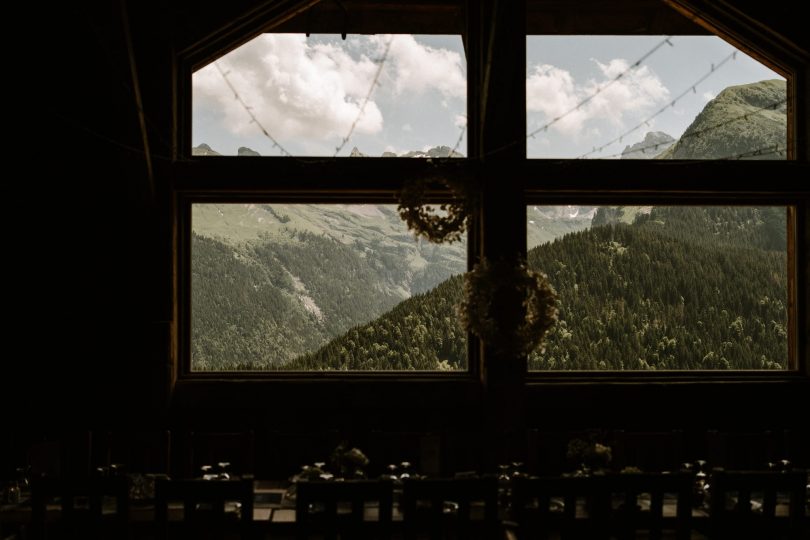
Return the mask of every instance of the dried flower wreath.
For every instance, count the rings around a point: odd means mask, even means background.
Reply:
[[[464,298],[459,308],[459,313],[463,327],[480,337],[484,343],[502,353],[514,356],[526,355],[541,345],[547,332],[556,323],[558,313],[556,293],[544,274],[530,270],[524,261],[502,260],[491,262],[483,258],[473,269],[465,275],[464,290]],[[522,317],[518,326],[511,331],[502,327],[492,309],[496,299],[510,293],[516,293],[521,300]]]
[[[471,212],[472,202],[472,195],[465,183],[452,181],[442,177],[416,179],[408,182],[400,192],[398,210],[400,216],[407,224],[409,228],[415,235],[424,237],[434,243],[449,243],[459,240],[466,228],[468,216]],[[431,183],[441,184],[450,189],[454,195],[454,202],[438,204],[438,214],[437,208],[425,202],[427,192]]]

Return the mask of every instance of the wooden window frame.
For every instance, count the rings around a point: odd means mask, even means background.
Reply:
[[[810,213],[807,158],[810,153],[808,120],[810,69],[799,53],[732,14],[700,1],[666,0],[669,5],[759,60],[775,68],[788,79],[788,161],[761,162],[569,160],[527,159],[525,145],[512,142],[525,134],[525,35],[510,31],[526,21],[525,1],[503,2],[465,2],[465,45],[468,61],[468,157],[444,161],[391,158],[336,159],[271,157],[253,160],[234,157],[191,157],[191,72],[263,32],[288,24],[295,14],[317,2],[288,2],[274,8],[270,3],[249,18],[179,52],[175,60],[175,161],[171,168],[171,217],[174,234],[174,321],[170,388],[193,387],[205,392],[243,382],[267,388],[280,384],[319,389],[326,385],[362,384],[364,388],[392,388],[388,383],[412,382],[406,394],[436,384],[475,402],[480,391],[492,383],[514,385],[605,383],[651,384],[659,381],[703,383],[810,379],[808,356],[808,309],[810,302]],[[573,373],[527,372],[525,361],[505,365],[477,340],[470,338],[467,373],[416,372],[282,373],[190,372],[189,359],[189,267],[190,204],[201,201],[224,202],[246,199],[277,202],[314,201],[395,202],[395,194],[409,178],[436,174],[444,169],[447,174],[462,175],[482,186],[483,202],[471,220],[468,258],[509,253],[525,254],[526,202],[548,204],[637,203],[785,205],[790,208],[788,241],[790,370],[771,373],[738,371],[726,372],[589,372]],[[498,95],[511,81],[519,97],[506,104]],[[511,215],[509,223],[492,226],[497,213]],[[502,243],[508,232],[515,237]]]

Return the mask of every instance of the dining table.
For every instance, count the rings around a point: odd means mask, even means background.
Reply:
[[[295,500],[291,496],[288,481],[254,480],[253,530],[255,538],[294,538],[296,534],[296,513]],[[15,539],[24,540],[28,538],[27,531],[32,519],[32,510],[28,494],[23,493],[18,502],[0,504],[0,540]],[[149,538],[154,529],[155,519],[155,501],[147,497],[139,497],[130,500],[129,511],[129,524],[133,538]],[[710,517],[708,505],[698,504],[692,508],[693,533],[691,537],[695,539],[705,539]],[[512,512],[507,503],[499,508],[499,519],[503,525],[504,537],[509,538],[511,532],[517,525],[513,520]],[[170,522],[180,521],[183,513],[183,502],[169,502],[168,509]],[[46,506],[46,521],[57,520],[61,510],[59,501],[53,501]],[[667,496],[664,500],[663,517],[675,517],[677,499]],[[377,521],[379,506],[372,503],[364,506],[364,521]],[[403,514],[399,505],[395,502],[392,514],[395,532],[402,529]],[[577,503],[576,519],[588,520],[587,502],[580,499]],[[776,506],[776,517],[788,516],[789,502],[780,498]],[[650,509],[650,499],[642,494],[636,499],[637,509],[643,512]],[[114,500],[106,500],[102,507],[103,514],[113,514],[115,510]],[[553,511],[563,512],[564,500],[552,498],[550,502]],[[225,512],[238,515],[241,510],[238,503],[228,503]],[[451,514],[457,509],[450,500],[445,505],[445,512]],[[351,511],[349,507],[343,508],[338,507],[338,514]],[[756,513],[758,503],[755,499],[752,503],[752,510]],[[474,505],[471,511],[474,515],[477,510]]]

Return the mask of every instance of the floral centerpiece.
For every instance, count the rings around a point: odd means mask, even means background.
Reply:
[[[359,448],[353,447],[349,448],[348,442],[342,441],[335,449],[332,453],[330,459],[331,466],[334,473],[337,477],[347,479],[360,479],[366,477],[364,469],[369,463],[369,459]]]
[[[566,457],[571,464],[579,467],[578,471],[585,474],[591,470],[602,470],[607,468],[610,464],[612,460],[612,447],[593,440],[587,440],[580,438],[576,438],[569,441],[567,448]]]

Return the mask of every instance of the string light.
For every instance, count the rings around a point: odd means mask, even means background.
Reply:
[[[228,73],[222,69],[218,62],[214,62],[215,67],[218,71],[226,84],[233,94],[236,101],[240,104],[251,119],[251,123],[256,124],[259,128],[263,135],[271,141],[274,148],[278,148],[281,154],[288,156],[292,155],[280,144],[276,138],[274,138],[265,126],[261,123],[253,112],[251,107],[245,102],[231,82],[228,77]]]
[[[542,131],[547,131],[548,127],[552,126],[569,115],[578,110],[621,79],[627,74],[638,67],[649,57],[666,44],[675,47],[670,40],[670,36],[668,36],[643,55],[627,68],[605,84],[597,88],[596,91],[586,97],[575,106],[538,128],[527,134],[527,138],[532,138],[538,133]],[[551,70],[547,70],[543,75],[544,76]]]
[[[644,126],[649,126],[651,121],[672,107],[690,92],[695,93],[695,88],[718,71],[723,66],[730,61],[736,60],[736,50],[716,64],[712,63],[710,70],[696,81],[686,87],[687,89],[682,92],[668,104],[657,111],[652,115],[630,129],[613,139],[603,144],[596,147],[596,149],[581,155],[576,159],[582,159],[594,153],[600,152],[606,148],[618,142],[625,137],[633,133]]]
[[[453,154],[455,154],[461,143],[464,136],[466,132],[467,127],[466,122],[465,124],[461,129],[458,138],[449,155],[449,157],[453,157]]]
[[[752,157],[764,156],[768,155],[777,154],[781,157],[786,152],[786,148],[780,148],[779,144],[775,144],[749,151],[718,158],[720,160],[737,160]]]
[[[384,52],[378,65],[377,70],[367,93],[355,119],[351,125],[347,135],[343,138],[341,143],[336,147],[334,155],[336,157],[349,141],[357,124],[364,113],[365,108],[370,99],[377,84],[390,50],[391,45],[394,40],[394,35],[387,42]]]
[[[684,134],[680,138],[676,143],[692,137],[698,137],[737,121],[741,120],[748,121],[751,116],[759,114],[764,111],[774,110],[779,106],[787,102],[783,99],[764,106],[710,126]],[[643,152],[661,143],[657,143],[640,147],[634,150],[633,153],[639,152]],[[617,158],[622,156],[623,152],[603,156],[603,159]]]

